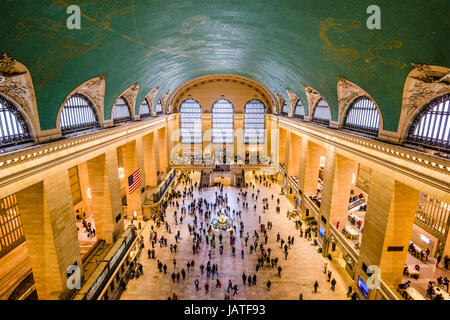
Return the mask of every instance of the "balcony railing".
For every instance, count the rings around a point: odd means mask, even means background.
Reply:
[[[357,261],[359,257],[359,254],[354,247],[354,244],[349,241],[348,240],[344,235],[344,234],[337,229],[334,225],[330,224],[330,229],[331,233],[337,240],[341,245],[342,249],[344,249],[345,253],[349,254],[355,262],[356,261]]]
[[[317,220],[319,219],[320,215],[320,209],[316,203],[307,195],[306,194],[304,198],[305,200],[305,204],[306,208],[307,208],[313,213]]]

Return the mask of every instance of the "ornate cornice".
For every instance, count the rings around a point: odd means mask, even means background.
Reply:
[[[287,91],[291,106],[291,111],[289,115],[290,116],[292,116],[295,110],[294,110],[298,100],[299,100],[299,98],[294,92],[287,88]]]
[[[433,66],[422,64],[417,64],[413,63],[411,64],[416,67],[410,73],[405,83],[403,98],[403,105],[402,107],[407,109],[407,116],[411,115],[415,110],[420,107],[434,97],[450,92],[450,87],[449,80],[450,69],[443,67]]]
[[[322,97],[322,96],[318,91],[311,87],[307,85],[305,85],[305,92],[307,97],[308,103],[308,108],[309,112],[308,113],[309,117],[313,117],[312,116],[313,109],[317,103]]]
[[[344,77],[338,77],[337,89],[338,97],[338,107],[339,121],[339,125],[343,125],[344,117],[347,109],[353,100],[361,96],[367,96],[377,106],[378,110],[380,110],[378,106],[372,97],[363,89],[354,83],[348,80]],[[380,116],[380,131],[382,128],[382,120]]]
[[[177,109],[180,103],[189,97],[190,97],[192,90],[200,88],[201,86],[213,83],[233,83],[241,86],[245,86],[253,90],[258,97],[267,107],[266,111],[269,113],[273,112],[275,105],[276,107],[277,101],[276,96],[267,88],[258,82],[245,77],[232,74],[213,74],[193,79],[180,86],[173,91],[168,98],[167,105],[169,108],[169,112],[178,112]],[[202,106],[205,111],[210,106]]]
[[[139,89],[139,85],[140,84],[136,83],[135,84],[125,90],[120,96],[124,98],[128,103],[131,110],[131,115],[134,120],[136,101]]]
[[[27,68],[15,59],[11,57],[7,54],[3,53],[0,58],[0,93],[12,100],[13,104],[21,108],[33,125],[34,128],[37,132],[37,114],[36,101],[31,76]]]
[[[150,91],[145,97],[145,99],[146,99],[150,109],[150,113],[152,114],[154,113],[153,110],[154,101],[157,93],[159,89],[159,87],[156,87],[156,88]]]
[[[398,129],[398,134],[403,142],[408,133],[409,127],[417,114],[423,107],[437,97],[450,92],[450,78],[449,80],[450,69],[445,67],[411,63],[415,67],[409,74],[406,80],[403,92],[402,109]]]

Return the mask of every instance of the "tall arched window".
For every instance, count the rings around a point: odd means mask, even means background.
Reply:
[[[281,114],[284,115],[288,115],[289,111],[289,107],[286,100],[285,100],[282,107]]]
[[[314,110],[312,121],[317,123],[329,125],[329,123],[331,116],[329,107],[327,103],[324,99],[320,99],[317,104]]]
[[[0,148],[9,146],[30,141],[31,139],[27,124],[20,112],[7,100],[0,96]]]
[[[196,100],[188,99],[181,103],[180,108],[180,126],[181,144],[198,144],[202,143],[202,116],[201,118],[202,110],[200,104]]]
[[[70,97],[65,104],[61,112],[60,119],[60,125],[62,133],[65,134],[77,131],[85,130],[94,128],[99,125],[97,115],[95,109],[93,105],[83,94],[76,93]]]
[[[373,135],[377,135],[379,128],[380,116],[378,110],[376,106],[371,99],[365,96],[361,96],[354,100],[348,110],[345,116],[344,127],[348,129],[364,133]]]
[[[257,100],[252,100],[245,106],[244,113],[244,143],[251,144],[263,144],[265,139],[264,131],[265,127],[265,106],[261,101]]]
[[[301,100],[299,98],[295,107],[294,113],[294,117],[299,119],[303,120],[305,115],[305,109]]]
[[[433,149],[441,150],[450,153],[450,142],[449,144],[450,136],[450,94],[447,94],[434,100],[420,111],[414,120],[410,128],[409,134],[406,141],[414,144],[432,148]]]
[[[233,106],[230,101],[224,99],[220,99],[215,102],[212,108],[212,144],[233,144],[234,140],[234,119],[233,115],[234,113]]]
[[[129,107],[126,101],[121,97],[120,97],[114,106],[113,111],[113,123],[118,123],[122,122],[129,121],[131,120],[131,116]]]
[[[140,119],[142,119],[150,117],[151,113],[150,115],[149,105],[146,99],[144,98],[140,105],[139,111]]]
[[[156,114],[162,114],[163,112],[162,102],[161,99],[159,99],[156,106],[155,111]]]

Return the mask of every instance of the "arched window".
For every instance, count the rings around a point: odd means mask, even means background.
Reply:
[[[159,99],[156,106],[155,111],[156,114],[162,114],[163,112],[162,102],[161,99]]]
[[[289,107],[286,100],[285,100],[282,107],[281,114],[284,115],[288,115],[289,111]]]
[[[65,134],[77,131],[85,130],[94,128],[99,125],[97,115],[95,109],[93,105],[83,94],[76,93],[70,97],[65,104],[61,112],[60,119],[60,125],[62,133]]]
[[[434,100],[424,108],[419,113],[414,120],[410,128],[409,134],[406,142],[445,151],[446,153],[450,153],[449,134],[450,136],[450,94],[447,94]]]
[[[113,111],[113,123],[118,123],[122,122],[129,121],[131,120],[131,116],[129,107],[126,101],[121,97],[120,97],[114,106]]]
[[[305,109],[301,100],[299,98],[295,107],[294,113],[294,117],[299,119],[303,120],[305,115]]]
[[[345,116],[344,127],[348,129],[364,133],[373,135],[377,135],[379,128],[380,116],[378,110],[376,106],[372,101],[372,100],[365,96],[361,96],[354,100],[348,110]]]
[[[146,99],[144,98],[140,105],[139,111],[140,119],[142,119],[150,117],[151,113],[150,115],[149,105]]]
[[[31,140],[30,134],[26,122],[20,112],[7,100],[0,96],[0,147],[5,147],[10,146],[21,143],[28,142]]]
[[[212,110],[212,144],[233,144],[234,140],[234,119],[233,115],[234,113],[233,106],[229,100],[221,99],[214,103]]]
[[[201,118],[202,110],[200,104],[196,101],[192,99],[188,99],[181,103],[180,108],[180,126],[181,144],[198,144],[202,143],[202,116]]]
[[[265,127],[265,106],[261,101],[257,100],[252,100],[245,106],[244,113],[244,143],[251,144],[263,144],[265,139],[264,131]]]
[[[331,116],[329,107],[327,103],[324,99],[320,99],[317,104],[314,110],[312,121],[320,124],[324,124],[329,125],[329,123]]]

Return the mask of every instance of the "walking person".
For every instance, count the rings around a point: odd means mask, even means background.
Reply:
[[[271,282],[269,279],[267,283],[268,291],[270,291],[271,283]]]
[[[353,288],[352,290],[352,286],[349,286],[348,289],[347,294],[347,298],[349,298],[351,296]]]
[[[199,287],[199,281],[197,278],[194,283],[196,288],[196,291],[198,291]]]
[[[336,280],[333,278],[331,282],[331,290],[334,291],[335,291]]]
[[[319,285],[317,281],[315,281],[314,286],[314,293],[317,293],[317,288],[318,290]]]

